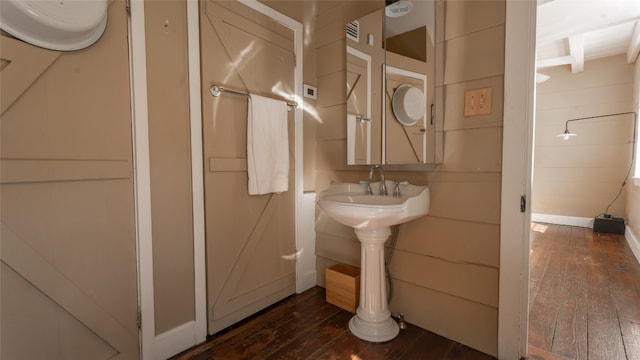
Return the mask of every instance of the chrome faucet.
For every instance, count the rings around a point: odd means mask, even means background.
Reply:
[[[389,195],[388,194],[386,186],[385,181],[384,171],[381,165],[374,165],[370,170],[368,181],[369,185],[373,179],[373,175],[375,170],[377,169],[379,173],[381,185],[380,186],[380,190],[379,194],[385,196]],[[369,194],[373,194],[369,186],[367,193]]]
[[[366,195],[371,195],[373,194],[371,186],[371,183],[369,179],[368,181],[360,182],[363,183],[366,185]]]

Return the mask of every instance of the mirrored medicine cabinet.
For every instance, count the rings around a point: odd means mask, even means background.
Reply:
[[[434,1],[426,0],[415,1],[401,0],[346,24],[346,82],[347,164],[352,165],[389,164],[432,164],[440,162],[441,151],[437,151],[436,146],[442,146],[442,129],[438,129],[439,122],[436,118],[435,98],[436,59],[435,48],[436,14]]]

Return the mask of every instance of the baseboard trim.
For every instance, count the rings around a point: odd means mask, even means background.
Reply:
[[[594,218],[573,217],[569,216],[554,215],[546,214],[532,213],[532,221],[537,222],[565,225],[585,227],[592,228],[593,224]]]
[[[640,240],[634,235],[629,226],[626,226],[625,235],[626,240],[634,255],[637,261],[640,263]]]
[[[555,215],[532,213],[532,222],[538,222],[556,224],[565,225],[586,227],[593,228],[593,218],[588,218],[574,217]],[[629,226],[626,226],[625,234],[625,238],[635,257],[636,261],[640,262],[640,239],[634,235]]]
[[[296,293],[300,294],[301,293],[308,290],[317,285],[317,274],[315,269],[309,271],[304,274],[297,274],[297,280]],[[315,260],[313,265],[315,266]]]
[[[191,321],[189,322],[167,331],[155,337],[154,359],[163,360],[168,358],[190,348],[191,347],[197,344],[196,339],[196,321]]]

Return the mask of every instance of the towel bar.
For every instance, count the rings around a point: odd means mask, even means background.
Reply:
[[[226,89],[216,85],[212,85],[209,90],[210,94],[215,97],[219,97],[224,92],[232,94],[246,97],[250,97],[250,95],[246,93],[239,92],[232,90]],[[287,102],[288,111],[290,111],[297,108],[298,104],[294,102],[284,100],[282,100]]]

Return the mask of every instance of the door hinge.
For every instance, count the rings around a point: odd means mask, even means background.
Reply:
[[[138,309],[137,314],[137,325],[138,329],[141,329],[142,323],[142,318],[141,311],[142,310]]]
[[[130,0],[126,0],[125,3],[125,9],[128,16],[131,16],[131,5]]]
[[[526,199],[527,199],[526,195],[521,195],[520,200],[520,212],[524,213],[526,210]]]

